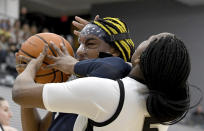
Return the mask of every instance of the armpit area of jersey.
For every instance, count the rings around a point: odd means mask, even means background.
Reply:
[[[79,62],[75,65],[74,70],[75,74],[79,75],[80,76],[86,77],[87,76],[91,76],[104,78],[115,79],[123,78],[128,75],[131,69],[131,66],[128,64],[122,59],[118,57],[104,57],[106,58],[101,58],[85,60]]]

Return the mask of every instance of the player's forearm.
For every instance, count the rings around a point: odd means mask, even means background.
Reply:
[[[23,72],[16,78],[13,89],[12,90],[12,95],[13,99],[15,102],[23,107],[30,108],[35,107],[44,108],[43,102],[42,99],[42,89],[44,85],[43,84],[39,84],[34,82],[34,77],[33,72],[28,69],[30,68],[26,68],[24,72]]]
[[[51,124],[52,118],[52,112],[48,112],[43,119],[41,119],[39,114],[36,108],[22,108],[21,106],[21,115],[22,127],[23,131],[47,131]]]
[[[41,120],[40,125],[39,131],[48,131],[49,128],[51,124],[52,120],[53,113],[52,112],[48,112],[46,116]]]
[[[29,75],[29,73],[24,71],[23,73],[22,73],[18,76],[17,77],[15,81],[14,86],[12,90],[12,94],[13,100],[17,103],[21,105],[22,104],[22,100],[23,101],[27,98],[23,98],[28,94],[25,94],[26,92],[29,93],[28,90],[33,87],[30,86],[34,86],[32,85],[36,83],[34,81]]]
[[[40,121],[40,117],[36,109],[34,108],[25,108],[21,107],[21,117],[22,127],[23,131],[39,131],[40,123],[41,119]]]

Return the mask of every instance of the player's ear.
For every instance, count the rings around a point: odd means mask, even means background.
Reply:
[[[139,64],[140,63],[140,59],[138,58],[134,60],[135,65],[136,64]]]

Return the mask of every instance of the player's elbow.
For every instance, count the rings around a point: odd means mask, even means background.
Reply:
[[[14,86],[12,90],[12,98],[15,103],[20,104],[21,99],[21,95],[19,94],[21,94],[19,88],[18,90],[14,84]]]
[[[26,95],[27,90],[25,89],[19,88],[21,89],[17,88],[14,87],[12,90],[12,97],[13,101],[21,106],[26,107],[26,103],[27,97],[30,95]]]
[[[21,82],[17,80],[16,80],[13,87],[12,92],[12,98],[14,102],[21,105],[22,100],[23,98],[23,94],[24,90],[23,89],[23,85],[19,83],[21,83]]]

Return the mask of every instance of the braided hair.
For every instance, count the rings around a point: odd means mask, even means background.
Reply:
[[[105,41],[119,51],[120,51],[120,57],[124,59],[124,61],[130,61],[135,49],[135,46],[129,35],[129,31],[127,26],[124,22],[117,18],[107,17],[102,19],[100,18],[92,22],[94,24],[98,26],[102,29],[104,30],[108,37]]]
[[[147,109],[150,115],[158,120],[163,124],[173,124],[181,120],[186,114],[189,108],[190,104],[189,91],[189,87],[187,81],[190,71],[191,66],[190,65],[190,60],[188,52],[183,42],[177,38],[172,34],[166,33],[166,35],[152,39],[148,47],[142,53],[140,57],[140,67],[142,72],[144,76],[145,81],[150,92],[146,103]]]

